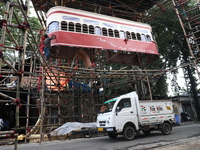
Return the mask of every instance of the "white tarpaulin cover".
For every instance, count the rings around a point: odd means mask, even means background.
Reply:
[[[58,128],[51,132],[51,136],[65,135],[65,134],[69,133],[74,130],[78,130],[82,128],[95,128],[97,127],[97,123],[95,122],[88,123],[72,122],[68,122]]]

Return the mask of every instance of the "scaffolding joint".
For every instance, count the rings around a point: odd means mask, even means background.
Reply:
[[[20,76],[21,76],[24,71],[20,70],[18,70],[17,75]]]
[[[3,59],[3,50],[0,50],[0,59]]]
[[[30,25],[28,23],[24,22],[23,23],[18,25],[18,28],[23,30],[24,31],[28,29],[30,29]]]
[[[16,47],[16,50],[19,51],[23,51],[23,49],[24,51],[23,46],[20,46]]]
[[[0,20],[0,27],[7,26],[7,20],[3,19],[4,20]]]
[[[61,114],[58,114],[58,118],[61,118]]]
[[[20,98],[15,98],[17,99],[14,99],[12,103],[18,106],[19,108],[23,106],[22,105],[20,101]]]

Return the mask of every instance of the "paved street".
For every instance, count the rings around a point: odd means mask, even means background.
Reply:
[[[132,141],[125,141],[122,136],[120,136],[116,139],[110,139],[106,136],[102,137],[98,137],[81,139],[68,140],[64,141],[59,141],[45,142],[40,145],[40,144],[36,143],[22,144],[18,145],[18,149],[21,150],[148,150],[169,150],[167,149],[174,150],[194,150],[192,149],[200,150],[200,124],[187,124],[189,125],[184,125],[178,126],[173,128],[173,130],[170,135],[163,135],[159,132],[153,132],[149,135],[147,136],[143,134],[142,134],[138,136]],[[13,146],[1,146],[0,149],[3,150],[13,150],[15,146],[11,145]]]

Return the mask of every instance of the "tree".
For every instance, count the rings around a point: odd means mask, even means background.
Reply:
[[[7,22],[7,26],[8,24],[7,28],[16,41],[17,43],[21,43],[22,37],[23,39],[23,33],[22,31],[23,29],[19,27],[24,24],[22,23],[25,23],[23,15],[20,9],[15,7],[14,10],[14,15],[11,14],[13,13],[8,14],[8,16],[12,16],[12,21],[11,19],[12,26],[16,26],[14,27],[10,27]],[[4,58],[11,63],[13,62],[17,62],[19,61],[18,52],[16,51],[5,49],[4,50]],[[38,18],[34,17],[29,17],[28,20],[29,22],[28,26],[30,26],[30,27],[34,33],[34,35],[38,35],[37,31],[38,32],[39,32],[41,28],[41,26],[39,23]],[[2,32],[2,24],[6,7],[6,3],[0,3],[0,32]],[[7,33],[5,37],[5,41],[4,45],[11,47],[15,47],[12,37],[8,35]],[[34,42],[32,39],[31,34],[28,34],[31,43],[35,43]],[[26,55],[26,57],[33,55],[32,51],[31,53],[27,52]],[[30,50],[31,52],[31,47],[28,43],[27,45],[27,49],[28,51]],[[26,7],[23,8],[26,9]],[[1,34],[0,37],[1,39]],[[39,41],[38,42],[39,44]]]
[[[187,64],[194,61],[192,60],[195,58],[192,58],[186,40],[186,38],[180,25],[180,23],[175,12],[176,11],[166,11],[162,13],[161,13],[154,19],[149,22],[153,27],[154,31],[155,34],[156,32],[156,40],[159,46],[161,57],[165,61],[166,65],[166,68],[173,68],[177,66],[178,62],[182,64]],[[189,84],[189,91],[187,92],[191,92],[196,103],[196,108],[197,114],[200,114],[199,110],[199,102],[197,92],[197,81],[194,75],[195,68],[191,65],[185,65],[187,66],[183,67],[185,75],[185,80],[187,80]],[[194,16],[200,13],[198,12],[200,11],[185,11],[185,9],[189,10],[195,7],[197,5],[194,3],[185,3],[179,6],[178,6],[182,13],[181,16],[186,18],[183,19],[185,26],[185,28],[187,23],[193,22],[192,26],[194,26],[191,28],[195,28],[195,26],[199,26],[195,23],[195,20],[189,19],[191,20],[186,19],[190,16],[187,15]],[[181,88],[178,86],[176,74],[177,74],[177,70],[173,70],[172,72],[173,74],[173,78],[171,82],[175,92],[178,94]],[[190,39],[191,44],[196,41],[192,38],[192,34],[191,29],[186,29],[186,30]],[[198,51],[197,53],[195,48],[193,51],[196,58],[200,57],[198,56]],[[200,120],[200,116],[198,116],[198,120]]]

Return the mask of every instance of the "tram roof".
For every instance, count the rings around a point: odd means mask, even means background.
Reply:
[[[111,21],[116,20],[116,19],[116,16],[114,20],[113,17],[105,15],[100,14],[96,14],[86,11],[79,10],[66,7],[59,6],[55,6],[55,7],[50,8],[47,13],[47,17],[48,16],[53,12],[56,11],[68,12],[68,11],[78,14],[76,15],[80,15],[84,12],[87,12],[83,14],[86,14],[86,16],[89,16],[93,18],[94,19],[100,18],[104,20],[104,21],[108,20],[106,21]],[[134,25],[138,26],[142,27],[141,26],[145,27],[149,29],[151,29],[151,26],[149,24],[145,24],[141,22],[132,21],[126,19],[120,18],[117,19],[118,21],[119,22],[123,22],[123,23],[131,25],[134,22]],[[52,21],[51,19],[50,22]],[[116,21],[114,22],[117,23]],[[54,19],[53,17],[52,19]]]
[[[92,12],[94,12],[110,16],[113,16],[130,20],[139,21],[144,15],[145,11],[151,8],[155,5],[157,4],[157,5],[164,0],[32,0],[33,5],[36,11],[43,11],[46,13],[51,7],[58,6],[63,6],[87,11]]]

